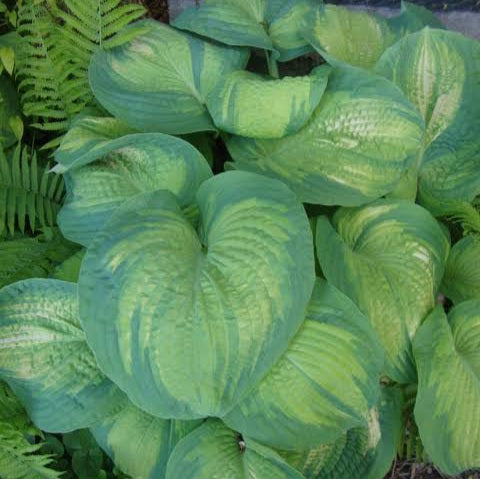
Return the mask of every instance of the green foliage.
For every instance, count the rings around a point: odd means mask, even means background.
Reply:
[[[446,30],[430,11],[405,2],[399,15],[389,19],[312,0],[208,0],[180,15],[171,27],[142,19],[143,7],[118,0],[19,0],[18,23],[11,3],[1,10],[18,30],[0,38],[0,68],[10,87],[2,90],[0,177],[0,296],[0,378],[7,381],[42,434],[19,408],[4,406],[9,418],[0,421],[0,442],[18,441],[19,457],[49,477],[100,479],[124,477],[118,468],[137,479],[254,479],[382,479],[397,451],[402,457],[431,460],[448,474],[480,466],[480,304],[478,298],[480,163],[480,43]],[[282,75],[292,66],[281,64],[315,50],[325,65],[292,77]],[[53,172],[34,152],[38,145],[58,145]],[[27,121],[24,129],[11,80],[16,82]],[[22,467],[5,463],[0,449],[0,466],[10,467],[8,474],[24,474]],[[101,106],[114,117],[101,117]],[[312,56],[299,61],[312,66]]]
[[[33,442],[36,436],[40,436],[40,431],[32,425],[22,405],[5,384],[0,381],[0,478],[5,479],[56,479],[61,477],[61,473],[50,468],[53,459],[51,455],[38,453],[43,446],[42,442]]]
[[[24,113],[35,120],[32,126],[44,130],[61,132],[67,130],[73,118],[94,102],[89,86],[87,72],[91,56],[99,48],[106,49],[119,45],[139,34],[142,29],[134,29],[125,34],[120,33],[126,25],[143,15],[144,10],[141,6],[132,4],[124,5],[121,0],[74,0],[56,1],[31,0],[26,2],[19,8],[17,31],[24,40],[20,43],[17,61],[17,72]],[[48,146],[55,146],[55,141]]]
[[[41,278],[50,276],[54,272],[58,274],[57,268],[78,249],[78,246],[64,239],[60,233],[55,229],[52,230],[48,229],[43,233],[34,237],[23,237],[19,235],[11,239],[0,241],[0,288],[14,282],[33,277]]]
[[[18,144],[15,150],[7,157],[4,152],[0,150],[0,236],[6,229],[12,236],[17,228],[23,233],[28,225],[31,231],[35,232],[40,228],[55,225],[56,216],[61,206],[64,194],[64,187],[63,178],[59,175],[50,173],[48,164],[44,167],[39,167],[36,152],[30,153],[28,148]]]

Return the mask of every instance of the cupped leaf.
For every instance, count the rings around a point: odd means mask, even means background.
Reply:
[[[477,81],[480,76],[480,43],[453,32],[426,28],[420,32],[407,36],[384,53],[376,67],[376,72],[386,77],[399,86],[422,115],[426,124],[425,152],[419,170],[419,200],[437,216],[446,215],[453,216],[472,224],[480,231],[480,215],[469,205],[480,193],[480,177],[478,173],[480,166],[480,89]]]
[[[471,299],[480,299],[480,241],[477,237],[471,236],[467,236],[455,244],[451,250],[448,259],[442,284],[442,291],[454,304]]]
[[[90,430],[98,443],[110,457],[120,470],[136,479],[155,479],[164,478],[168,460],[176,444],[184,437],[200,425],[202,421],[185,421],[165,420],[151,416],[130,403],[116,415],[109,418],[103,423]]]
[[[191,207],[195,199],[195,194],[201,183],[212,176],[212,172],[206,160],[193,146],[183,140],[170,136],[157,133],[145,133],[128,135],[96,148],[97,153],[101,152],[102,157],[97,160],[82,167],[71,170],[65,175],[67,198],[58,218],[58,223],[65,237],[85,246],[89,245],[95,235],[103,226],[118,206],[131,197],[144,192],[159,190],[168,190],[176,196],[182,209]],[[96,155],[86,153],[83,157],[90,156],[91,161]]]
[[[302,77],[286,77],[279,80],[244,71],[235,72],[227,76],[211,93],[207,99],[207,106],[216,126],[220,129],[241,136],[257,138],[280,138],[295,133],[305,125],[318,105],[327,85],[328,77],[330,71],[328,67],[317,67],[310,75]]]
[[[378,404],[370,410],[368,426],[349,430],[334,442],[304,452],[279,452],[289,464],[302,473],[305,479],[343,479],[350,478],[373,479],[382,479],[390,468],[396,453],[402,424],[402,412],[403,398],[399,389],[387,388],[382,388],[382,393]]]
[[[169,460],[165,479],[176,479],[180,478],[197,479],[210,479],[215,478],[234,479],[304,479],[302,475],[290,466],[274,451],[247,438],[243,438],[235,432],[229,429],[218,420],[209,420],[178,443]]]
[[[228,426],[266,445],[281,449],[302,451],[336,440],[345,430],[358,426],[366,426],[370,408],[376,404],[379,392],[379,377],[383,362],[383,353],[376,336],[367,319],[348,298],[323,280],[317,280],[306,314],[304,324],[290,344],[287,351],[258,386],[223,419]]]
[[[315,49],[331,64],[345,63],[366,68],[372,68],[386,49],[396,41],[396,36],[388,24],[387,19],[371,13],[356,11],[344,7],[333,5],[325,5],[318,8],[314,14],[307,17],[305,23],[304,34]]]
[[[415,417],[424,447],[432,461],[445,473],[455,475],[463,471],[480,466],[480,301],[472,300],[458,304],[452,309],[447,317],[439,306],[427,318],[419,330],[414,341],[414,354],[417,365],[419,381],[415,410]]]
[[[426,26],[441,28],[442,24],[433,14],[424,8],[407,2],[402,2],[402,9],[400,15],[388,19],[373,13],[361,11],[355,11],[345,7],[333,5],[323,5],[316,9],[315,13],[305,17],[303,32],[305,37],[313,47],[317,51],[332,65],[348,64],[369,69],[373,68],[384,52],[404,35],[420,30]]]
[[[303,36],[302,22],[305,17],[312,13],[312,9],[321,2],[317,0],[287,0],[282,2],[275,0],[207,0],[199,7],[186,8],[172,23],[175,27],[193,32],[216,40],[228,45],[253,47],[273,51],[280,61],[288,61],[312,50]]]
[[[386,358],[385,373],[396,381],[402,383],[415,382],[416,376],[411,347],[411,342],[422,320],[435,305],[436,296],[442,278],[449,249],[449,241],[435,219],[422,207],[406,201],[381,200],[362,208],[340,209],[334,216],[332,225],[326,217],[320,217],[317,223],[316,236],[317,255],[325,277],[354,301],[367,316],[377,333],[384,348]]]
[[[98,369],[94,356],[86,344],[85,337],[78,319],[78,308],[76,284],[55,280],[30,279],[3,288],[0,292],[0,377],[8,382],[15,394],[20,398],[31,418],[39,428],[49,432],[65,432],[94,425],[120,409],[126,401],[125,395]]]
[[[90,84],[97,100],[113,115],[131,127],[146,132],[159,132],[173,134],[182,134],[215,129],[205,106],[205,98],[220,79],[230,72],[244,68],[248,59],[249,53],[246,49],[228,48],[207,42],[152,20],[144,20],[126,28],[135,28],[139,25],[147,26],[150,30],[128,43],[110,50],[100,50],[93,56],[89,70]]]
[[[103,371],[125,390],[134,403],[151,414],[166,418],[189,419],[211,416],[223,416],[277,361],[300,326],[314,283],[314,265],[312,235],[305,211],[293,193],[282,183],[252,173],[228,172],[206,181],[196,194],[201,219],[197,232],[182,212],[174,196],[166,190],[138,195],[118,209],[106,226],[95,238],[85,257],[79,280],[80,312],[89,342]]]
[[[308,122],[298,133],[276,140],[258,140],[235,137],[226,144],[235,161],[233,166],[238,169],[256,172],[282,180],[296,193],[302,202],[327,205],[355,206],[372,201],[393,190],[419,153],[423,136],[423,122],[416,110],[391,83],[362,69],[350,67],[333,69],[324,97]]]

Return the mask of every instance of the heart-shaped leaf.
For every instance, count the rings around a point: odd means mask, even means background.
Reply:
[[[422,320],[435,305],[436,297],[444,271],[444,267],[449,250],[449,242],[439,225],[426,209],[409,202],[380,200],[363,208],[340,209],[334,216],[332,225],[326,217],[320,217],[317,224],[316,235],[317,255],[324,274],[328,280],[351,298],[367,316],[377,333],[384,348],[386,360],[385,373],[396,381],[402,383],[415,382],[416,375],[411,348],[411,342]]]
[[[207,42],[152,20],[143,20],[126,28],[136,28],[139,24],[148,27],[149,31],[137,37],[132,41],[114,49],[100,50],[93,56],[89,70],[90,85],[98,101],[114,116],[140,131],[182,134],[215,129],[205,106],[205,99],[220,79],[230,72],[244,68],[250,54],[246,49],[228,48]]]
[[[162,191],[138,195],[118,209],[103,230],[96,236],[85,257],[79,281],[80,312],[89,342],[103,371],[123,389],[134,403],[151,414],[166,418],[192,419],[210,416],[223,416],[277,361],[302,323],[306,306],[310,298],[314,282],[314,265],[312,235],[305,211],[293,193],[282,183],[252,173],[228,172],[206,181],[196,194],[201,219],[197,232],[182,212],[176,199],[170,192]]]

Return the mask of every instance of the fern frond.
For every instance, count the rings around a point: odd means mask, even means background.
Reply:
[[[9,159],[0,148],[0,236],[6,228],[13,235],[17,225],[22,234],[24,232],[27,220],[32,232],[40,227],[53,226],[58,212],[61,206],[64,194],[64,185],[63,178],[53,173],[49,173],[49,164],[44,168],[38,168],[36,152],[31,156],[25,146],[22,150],[20,143]]]
[[[0,241],[0,288],[14,282],[33,277],[41,278],[48,277],[65,261],[78,251],[78,245],[70,242],[63,238],[57,230],[53,230],[51,238],[46,233],[33,238],[24,238],[2,241]]]
[[[70,50],[74,51],[80,42],[87,48],[89,52],[93,52],[98,48],[108,48],[108,42],[115,37],[115,44],[119,45],[131,39],[128,31],[128,38],[123,31],[125,27],[145,14],[145,9],[141,5],[130,3],[125,3],[121,0],[63,0],[64,8],[59,8],[56,14],[64,23],[62,27],[66,37],[70,43]],[[86,70],[88,67],[88,60],[83,66]]]
[[[61,472],[48,468],[48,465],[52,463],[52,455],[46,455],[36,454],[43,444],[30,444],[24,436],[8,423],[0,422],[0,477],[3,479],[57,479],[61,477]]]
[[[37,128],[49,131],[63,131],[67,129],[71,118],[80,112],[92,99],[85,71],[78,72],[79,68],[77,64],[65,49],[65,41],[56,21],[45,6],[40,1],[30,1],[24,3],[19,10],[17,31],[23,39],[20,45],[17,63],[17,74],[24,112],[26,116],[37,118],[34,124]],[[84,80],[80,83],[76,81],[80,76]]]

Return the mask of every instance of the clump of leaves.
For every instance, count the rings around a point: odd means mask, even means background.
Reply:
[[[200,7],[187,10],[170,27],[148,19],[123,27],[120,36],[99,40],[99,29],[83,30],[71,15],[89,14],[71,0],[69,13],[55,12],[70,39],[83,32],[96,46],[80,42],[92,55],[88,74],[93,95],[114,118],[82,116],[70,126],[55,155],[57,173],[63,173],[68,193],[58,221],[65,236],[87,248],[58,270],[56,278],[23,280],[0,290],[0,336],[7,339],[0,351],[0,376],[11,386],[37,426],[50,433],[61,434],[77,475],[109,477],[103,457],[88,435],[70,432],[87,429],[120,470],[134,477],[207,479],[214,477],[278,479],[337,479],[361,473],[362,479],[381,479],[398,451],[433,461],[444,472],[454,474],[480,465],[480,431],[470,419],[480,417],[479,354],[480,307],[473,272],[465,267],[478,257],[476,230],[480,141],[480,43],[444,29],[430,12],[407,3],[393,20],[309,0],[207,1]],[[218,131],[231,156],[220,174],[215,176],[204,156],[181,136],[204,146]],[[286,62],[315,50],[326,63],[304,76],[280,78],[277,62]],[[269,75],[246,70],[251,48],[263,50]],[[450,222],[440,223],[445,217],[462,221],[469,236],[451,247]],[[447,313],[437,302],[442,293],[455,305]],[[72,446],[79,436],[87,441],[79,450]],[[452,390],[463,395],[453,401]]]

